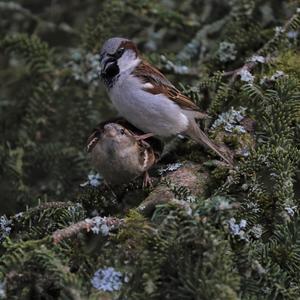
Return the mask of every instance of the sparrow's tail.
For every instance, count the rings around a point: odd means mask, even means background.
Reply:
[[[209,138],[199,127],[198,125],[195,121],[191,122],[190,120],[190,124],[188,129],[185,133],[191,137],[192,139],[206,147],[210,148],[212,150],[216,153],[222,158],[230,165],[233,166],[233,159],[231,154],[229,150],[224,147],[220,146],[216,144],[211,140]]]

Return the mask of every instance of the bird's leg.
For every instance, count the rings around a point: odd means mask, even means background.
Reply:
[[[107,188],[112,194],[117,200],[118,198],[118,197],[116,193],[114,191],[111,185],[104,180],[103,179],[104,183],[104,184]]]
[[[142,140],[144,140],[150,137],[154,136],[154,134],[152,133],[145,133],[147,134],[140,135],[136,135],[134,136],[137,141]]]
[[[143,188],[149,187],[152,187],[152,180],[148,173],[148,171],[145,171],[143,177],[143,186],[142,184]]]

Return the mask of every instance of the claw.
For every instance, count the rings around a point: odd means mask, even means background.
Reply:
[[[104,184],[108,190],[110,190],[112,194],[116,199],[117,197],[117,195],[114,191],[111,185],[109,184],[104,180]]]
[[[152,187],[153,186],[152,184],[152,180],[147,171],[145,171],[144,174],[142,188],[143,186],[143,189],[148,187]]]

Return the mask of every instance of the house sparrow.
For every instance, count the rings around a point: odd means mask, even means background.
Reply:
[[[143,174],[144,174],[143,186],[147,186],[151,185],[151,181],[147,171],[156,163],[162,151],[162,145],[160,141],[152,137],[151,134],[144,134],[125,120],[120,118],[113,120],[115,122],[108,121],[101,123],[94,129],[87,142],[87,151],[91,153],[91,157],[92,163],[102,176],[108,185],[113,186],[124,184]]]
[[[202,119],[208,117],[205,113],[199,111],[197,105],[175,88],[165,76],[142,58],[135,44],[131,41],[127,39],[115,37],[107,40],[102,47],[100,54],[101,76],[107,89],[110,98],[116,108],[120,114],[135,126],[145,132],[164,137],[180,134],[187,135],[197,142],[212,149],[214,151],[228,163],[233,164],[229,152],[212,142],[196,123],[196,119]]]

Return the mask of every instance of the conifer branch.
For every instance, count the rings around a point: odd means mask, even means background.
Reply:
[[[86,219],[73,224],[66,228],[57,230],[52,234],[53,243],[57,244],[63,240],[71,237],[78,234],[79,232],[84,231],[88,232],[92,231],[96,233],[102,232],[102,234],[107,235],[110,230],[118,228],[123,225],[125,219],[121,219],[114,217],[101,217],[97,216],[90,219]],[[102,226],[105,226],[104,231],[103,230]]]
[[[259,64],[260,61],[254,57],[263,57],[265,63],[272,61],[272,57],[274,53],[277,49],[279,45],[280,41],[287,33],[291,29],[295,30],[300,27],[300,10],[298,9],[294,15],[287,21],[283,27],[278,29],[275,33],[273,37],[262,47],[255,53],[252,56],[243,66],[237,69],[223,73],[224,76],[232,76],[230,83],[232,85],[242,71],[246,71],[251,72],[255,66]]]

